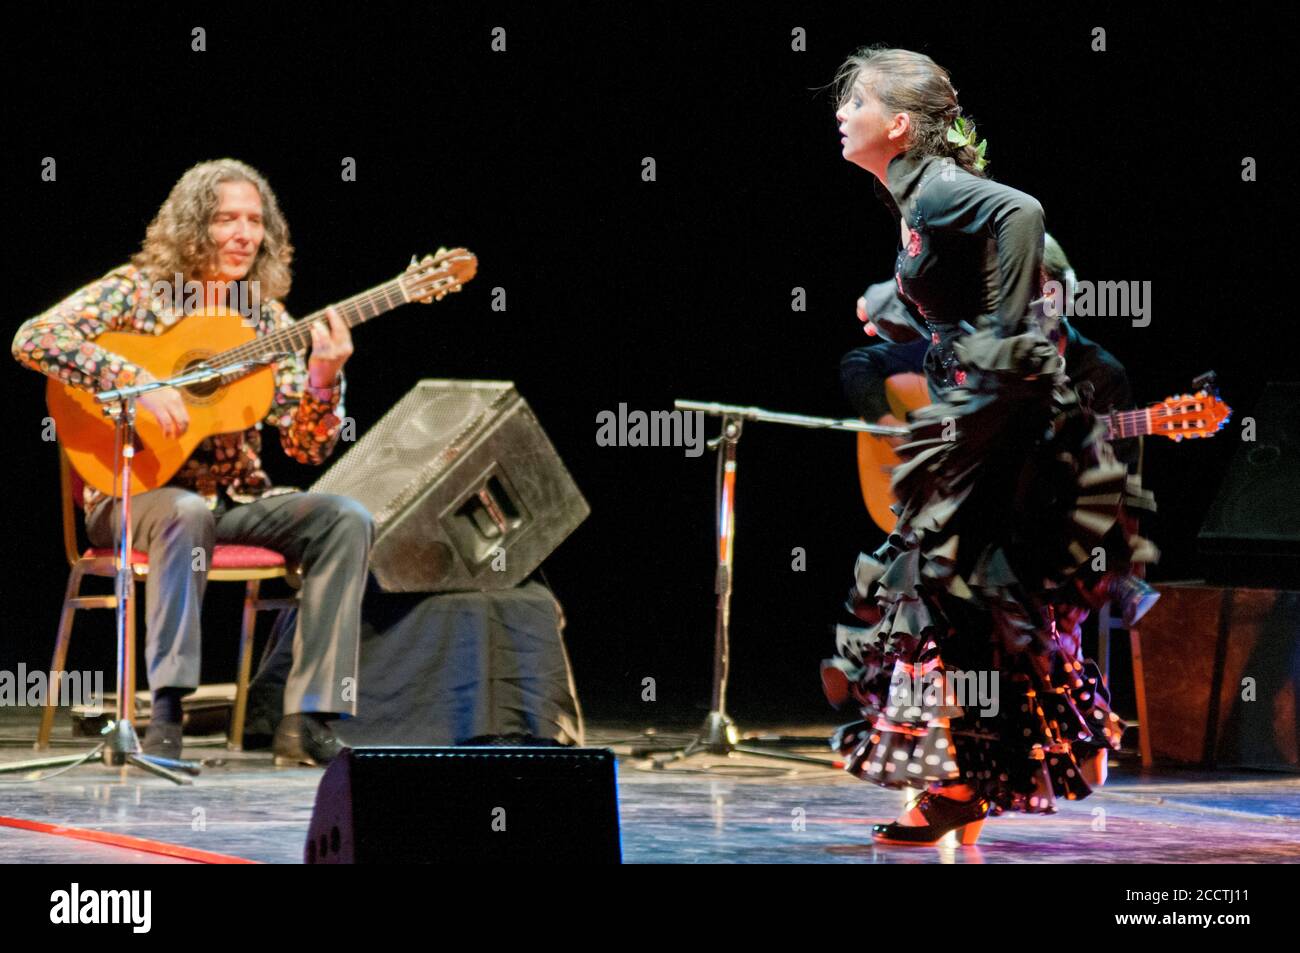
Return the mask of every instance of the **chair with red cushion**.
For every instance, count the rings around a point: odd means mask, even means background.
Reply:
[[[284,555],[262,547],[216,543],[211,554],[208,581],[245,583],[245,592],[237,668],[237,690],[227,747],[240,751],[247,708],[254,631],[257,612],[296,606],[296,599],[268,599],[258,596],[262,579],[284,578],[295,590],[301,587],[300,568],[287,566]],[[74,615],[81,609],[116,609],[116,595],[82,595],[79,590],[84,576],[115,577],[116,573],[116,548],[81,548],[78,541],[77,512],[82,506],[84,485],[61,446],[59,450],[62,519],[65,549],[70,568],[50,672],[50,684],[55,684],[65,666]],[[48,692],[35,747],[39,751],[48,749],[58,692]],[[127,685],[117,687],[126,693],[129,717],[134,720],[135,684],[135,659],[127,659]],[[136,580],[146,578],[148,571],[148,554],[134,549],[130,563]],[[126,621],[135,644],[135,612],[130,613]]]

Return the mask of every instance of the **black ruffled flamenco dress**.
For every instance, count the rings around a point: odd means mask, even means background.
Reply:
[[[1055,813],[1054,798],[1081,799],[1091,792],[1083,766],[1102,749],[1117,750],[1125,726],[1109,707],[1109,696],[1096,664],[1062,647],[1053,620],[1055,605],[1093,603],[1105,570],[1122,572],[1157,555],[1151,543],[1127,531],[1124,506],[1151,508],[1152,500],[1104,441],[1104,427],[1076,396],[1055,347],[1036,330],[1007,338],[987,329],[935,343],[933,355],[947,354],[959,386],[938,386],[941,399],[910,416],[911,440],[897,450],[902,460],[892,477],[898,523],[881,548],[859,557],[848,607],[858,623],[837,628],[837,656],[822,668],[828,696],[837,702],[853,698],[861,707],[862,719],[842,727],[833,741],[853,775],[888,786],[924,788],[934,782],[965,783],[993,804],[993,812]]]

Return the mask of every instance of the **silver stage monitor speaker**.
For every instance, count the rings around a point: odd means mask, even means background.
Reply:
[[[510,382],[435,380],[421,380],[311,487],[311,491],[347,495],[366,505],[376,521],[376,537],[369,566],[380,587],[391,592],[426,592],[507,589],[520,584],[591,512],[532,411]]]

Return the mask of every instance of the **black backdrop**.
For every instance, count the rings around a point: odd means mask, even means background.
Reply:
[[[1025,7],[854,4],[813,9],[652,5],[262,6],[100,12],[43,5],[44,19],[4,37],[7,327],[17,325],[128,257],[174,180],[193,162],[230,154],[261,168],[276,189],[298,248],[289,310],[300,315],[396,274],[412,254],[461,243],[479,254],[480,274],[465,292],[431,308],[408,308],[357,331],[347,406],[363,432],[421,377],[511,378],[533,406],[592,505],[594,515],[547,562],[548,577],[569,611],[569,646],[588,713],[658,723],[707,709],[712,643],[712,457],[688,458],[681,449],[597,447],[595,415],[615,408],[668,409],[677,396],[841,416],[838,357],[864,340],[852,304],[867,283],[888,277],[897,236],[864,171],[842,161],[826,84],[852,47],[877,41],[927,52],[951,71],[965,108],[988,139],[993,176],[1037,196],[1082,278],[1153,282],[1153,324],[1140,330],[1117,318],[1077,322],[1127,363],[1141,402],[1186,389],[1192,376],[1213,366],[1239,416],[1269,379],[1296,379],[1293,317],[1283,305],[1289,265],[1292,84],[1283,69],[1296,24],[1240,10],[1133,12],[1120,5]],[[816,674],[857,551],[880,539],[860,502],[851,436],[752,424],[741,447],[732,712],[744,717],[828,717]],[[54,450],[40,439],[42,380],[11,361],[0,377],[10,411],[3,498],[7,566],[0,667],[46,662],[66,573],[58,532]],[[1149,441],[1147,472],[1162,509],[1151,530],[1166,555],[1154,578],[1198,576],[1193,538],[1236,444],[1235,430],[1208,442]],[[232,677],[238,587],[212,585],[205,614],[205,681]],[[70,666],[113,670],[109,614],[79,623]],[[274,477],[304,486],[314,474],[289,462],[275,446],[265,456]],[[1243,156],[1258,160],[1259,182],[1241,182]],[[42,157],[57,158],[58,182],[40,181]],[[357,182],[340,181],[342,157],[356,157]],[[190,51],[192,27],[207,29],[207,52]],[[808,311],[791,312],[792,287],[807,289]],[[807,52],[790,51],[792,28],[807,29]],[[494,26],[506,28],[507,53],[489,49]],[[656,158],[658,181],[641,181],[642,157]],[[658,702],[641,701],[643,678],[656,678]],[[508,293],[504,314],[488,307],[495,286]],[[1093,27],[1106,28],[1107,51],[1091,51]],[[791,571],[792,548],[806,549],[807,571]]]

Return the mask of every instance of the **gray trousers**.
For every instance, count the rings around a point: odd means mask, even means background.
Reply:
[[[372,517],[361,503],[341,495],[295,492],[211,512],[200,495],[181,488],[164,487],[132,497],[133,548],[148,553],[150,568],[146,583],[146,657],[149,688],[196,688],[200,683],[200,612],[213,545],[218,542],[260,546],[282,553],[289,563],[302,566],[303,580],[292,647],[293,663],[285,688],[284,713],[325,712],[356,714],[361,609],[374,533]],[[86,529],[93,546],[115,546],[120,503],[105,500],[86,513]]]

